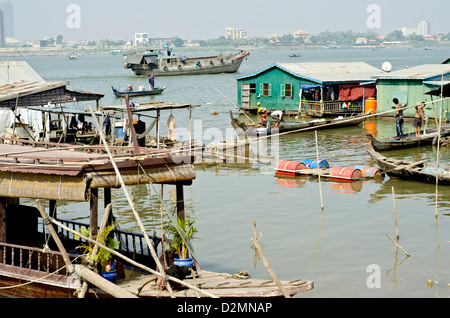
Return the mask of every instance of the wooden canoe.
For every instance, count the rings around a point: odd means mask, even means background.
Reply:
[[[416,147],[429,145],[436,144],[438,139],[439,132],[435,129],[433,130],[427,130],[427,134],[423,134],[419,137],[415,137],[415,133],[406,134],[404,139],[397,139],[396,137],[392,137],[381,139],[375,138],[372,134],[367,134],[371,142],[372,147],[377,151],[384,151]],[[442,138],[443,137],[450,136],[450,126],[448,125],[443,127],[440,134]]]
[[[233,116],[232,112],[230,110],[231,123],[237,134],[240,135],[256,136],[261,135],[273,135],[288,132],[298,132],[319,129],[327,129],[356,126],[362,123],[370,112],[353,116],[324,120],[326,119],[315,120],[308,122],[291,123],[283,122],[277,127],[270,125],[265,126],[261,125],[249,125],[243,122],[241,122]]]
[[[166,87],[155,88],[154,90],[134,91],[120,91],[116,89],[112,84],[111,86],[112,90],[116,98],[120,98],[125,96],[126,94],[130,97],[146,96],[153,95],[158,95],[163,93]]]
[[[389,176],[407,180],[436,184],[436,177],[439,185],[450,185],[450,166],[446,165],[439,165],[438,170],[436,170],[436,165],[430,164],[425,160],[414,162],[391,158],[386,157],[375,151],[373,147],[368,146],[367,151],[372,158],[380,168],[384,172]]]

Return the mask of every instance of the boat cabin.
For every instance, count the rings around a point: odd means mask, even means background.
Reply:
[[[381,70],[362,62],[330,62],[328,63],[280,63],[272,65],[255,73],[237,78],[238,103],[243,111],[255,111],[261,108],[268,110],[285,110],[287,114],[295,114],[316,116],[320,117],[330,115],[364,113],[365,101],[376,96],[376,88],[373,76],[383,74]]]

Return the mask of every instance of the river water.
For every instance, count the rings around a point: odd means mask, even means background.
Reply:
[[[300,298],[321,297],[450,297],[450,190],[446,187],[439,187],[437,194],[435,185],[386,178],[349,184],[314,178],[281,179],[274,176],[273,167],[277,163],[273,160],[267,164],[260,162],[248,164],[227,164],[196,167],[196,178],[192,186],[185,189],[186,214],[195,221],[199,232],[194,242],[196,256],[202,267],[207,270],[232,273],[244,268],[255,278],[270,279],[261,260],[256,262],[250,241],[255,223],[267,256],[278,277],[284,280],[301,279],[315,281],[314,290],[295,296]],[[290,58],[288,51],[253,52],[242,65],[238,73],[230,74],[157,78],[157,84],[166,85],[167,89],[162,95],[141,100],[188,103],[202,106],[193,111],[194,129],[206,144],[210,139],[209,130],[215,139],[220,134],[225,138],[232,133],[228,111],[236,112],[236,77],[253,73],[272,64],[282,62],[363,61],[380,68],[383,62],[391,61],[394,70],[416,65],[442,62],[450,56],[450,49],[436,48],[432,51],[399,49],[372,50],[357,49],[335,50],[303,50],[300,58]],[[138,81],[130,71],[123,68],[123,57],[119,55],[85,55],[73,62],[64,56],[33,56],[9,59],[26,60],[46,81],[70,81],[69,89],[104,93],[101,105],[114,105],[121,103],[113,97],[110,84],[123,88]],[[395,125],[393,119],[379,118],[356,127],[318,131],[318,151],[321,160],[326,160],[333,166],[353,167],[357,165],[376,166],[365,151],[367,131],[380,137],[395,135]],[[282,136],[278,140],[277,159],[292,160],[315,159],[316,153],[315,133],[312,131]],[[157,198],[159,187],[142,186],[132,190],[132,194],[144,223],[149,230],[153,227],[159,236],[160,208]],[[114,211],[122,229],[139,230],[122,192],[119,188],[113,192]],[[424,158],[436,160],[436,148],[431,146],[391,152],[389,156],[418,160]],[[59,205],[59,217],[88,221],[88,203]],[[174,211],[175,194],[173,188],[165,186],[163,196],[167,211]],[[407,256],[386,235],[395,240],[396,232],[392,189],[394,189],[400,239],[399,244],[411,256]],[[187,127],[189,113],[185,110],[174,111],[177,128]],[[442,147],[440,163],[450,163],[450,151]],[[405,130],[411,133],[414,129],[412,122],[406,121]],[[209,55],[217,52],[196,52],[185,55]],[[219,115],[210,115],[211,110],[217,110]],[[163,114],[163,127],[168,114]],[[323,211],[321,207],[321,192],[323,200]]]

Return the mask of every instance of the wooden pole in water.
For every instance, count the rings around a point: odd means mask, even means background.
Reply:
[[[387,234],[385,235],[398,247],[409,257],[411,255],[409,254],[396,242]]]
[[[394,208],[395,221],[396,231],[396,236],[398,240],[399,238],[399,233],[397,220],[397,216],[396,203],[395,198],[394,187],[392,187],[393,202]]]
[[[257,240],[258,240],[258,236],[256,233],[256,223],[254,222],[253,232],[253,236],[251,239],[251,241],[259,253],[263,261],[265,267],[267,271],[277,285],[279,287],[285,298],[290,298],[289,294],[284,287],[273,270],[263,250],[259,244]]]
[[[319,158],[318,147],[318,143],[317,130],[315,130],[316,151],[316,157],[318,173],[319,185],[320,196],[321,204],[321,208],[323,211],[324,207],[322,194],[321,183],[321,176]]]

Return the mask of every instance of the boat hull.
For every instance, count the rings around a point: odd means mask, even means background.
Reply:
[[[436,174],[436,166],[426,163],[425,160],[414,163],[413,162],[390,158],[384,156],[374,150],[370,145],[366,150],[383,172],[385,172],[388,176],[407,180],[416,181],[425,183],[436,184],[436,176],[438,185],[450,185],[450,167],[446,166],[439,166],[439,172],[441,173]]]
[[[366,114],[359,115],[340,119],[325,120],[294,124],[283,124],[277,127],[270,126],[250,126],[237,120],[230,111],[231,123],[237,134],[240,135],[244,134],[250,136],[273,135],[289,132],[299,132],[320,129],[330,129],[343,127],[356,126],[362,123],[366,118]]]
[[[405,139],[400,140],[393,137],[381,139],[376,138],[370,134],[367,134],[371,142],[372,147],[377,151],[384,151],[409,148],[429,145],[436,144],[438,137],[439,133],[435,130],[431,130],[425,135],[421,135],[420,137],[416,137],[414,132],[405,136]],[[443,137],[450,136],[450,130],[446,129],[443,129],[440,134],[442,138]]]
[[[112,85],[112,90],[116,98],[121,98],[126,96],[130,97],[149,96],[154,95],[158,95],[163,93],[165,89],[165,87],[159,88],[149,91],[141,91],[123,92],[119,91],[115,88]]]
[[[132,70],[136,76],[146,76],[150,75],[159,76],[170,76],[193,75],[211,74],[230,73],[237,72],[243,61],[249,54],[247,51],[243,53],[226,55],[221,55],[209,57],[187,58],[174,57],[170,59],[157,59],[157,65],[143,63],[135,64],[129,63],[125,63],[125,68]]]

